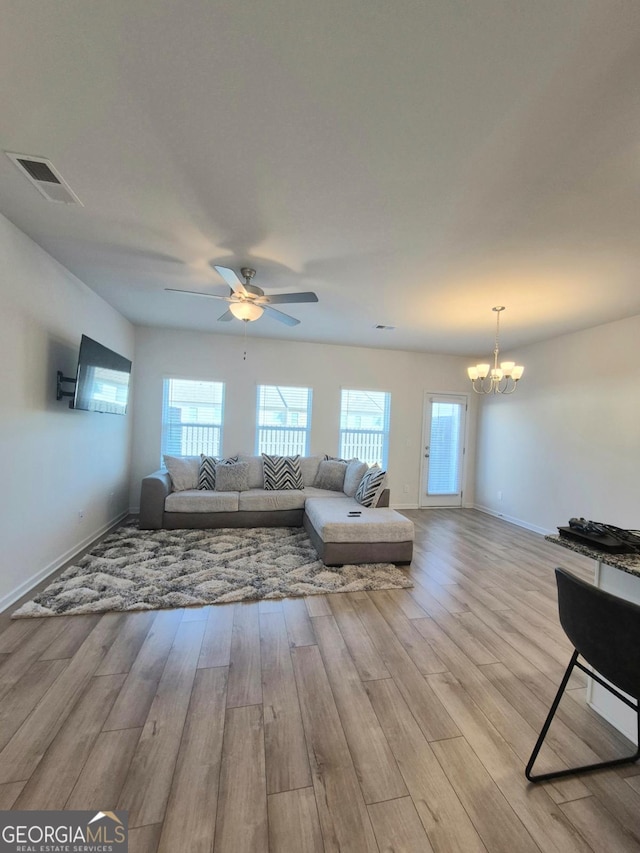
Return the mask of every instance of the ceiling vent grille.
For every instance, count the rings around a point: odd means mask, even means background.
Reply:
[[[59,203],[83,205],[80,200],[50,161],[44,158],[5,152],[9,158],[37,190],[49,201]]]

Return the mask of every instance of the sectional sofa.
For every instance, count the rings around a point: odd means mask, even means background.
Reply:
[[[167,470],[161,469],[142,479],[139,525],[143,529],[162,529],[241,527],[305,527],[321,559],[328,565],[381,562],[407,563],[411,561],[414,535],[413,523],[389,507],[389,489],[382,490],[374,507],[361,506],[354,497],[358,484],[346,477],[344,490],[320,488],[316,485],[323,456],[300,457],[300,465],[304,489],[264,490],[263,457],[238,454],[238,461],[247,465],[247,488],[240,491],[221,491],[192,488],[175,488],[176,483]],[[195,485],[183,481],[180,485]],[[357,517],[348,513],[360,512]]]

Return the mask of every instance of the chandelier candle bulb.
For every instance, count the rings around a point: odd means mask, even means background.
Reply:
[[[524,372],[524,366],[516,364],[512,361],[504,361],[498,368],[499,348],[499,329],[500,313],[505,310],[504,306],[497,306],[492,309],[497,314],[496,321],[496,327],[493,368],[490,364],[479,364],[466,368],[474,392],[480,394],[509,394],[514,392],[520,379]]]

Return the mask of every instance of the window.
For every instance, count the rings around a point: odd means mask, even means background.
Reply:
[[[387,466],[390,413],[390,393],[377,391],[343,390],[341,397],[340,436],[340,457],[347,459],[355,457],[370,464],[378,463],[383,467]]]
[[[462,466],[461,448],[463,403],[432,400],[431,406],[431,424],[427,490],[429,495],[459,495]]]
[[[312,389],[306,388],[260,385],[257,394],[257,417],[256,454],[264,453],[276,455],[308,455],[311,414]]]
[[[221,456],[224,391],[224,383],[193,380],[165,378],[163,384],[163,403],[161,453],[174,456],[193,456],[202,453],[215,456]]]

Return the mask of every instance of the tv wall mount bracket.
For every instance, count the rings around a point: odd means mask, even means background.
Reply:
[[[63,383],[71,383],[76,384],[76,378],[64,376],[62,371],[57,370],[57,384],[56,399],[60,400],[66,397],[74,397],[74,391],[67,391],[62,388]],[[69,407],[73,409],[73,402],[69,401]]]

